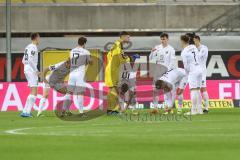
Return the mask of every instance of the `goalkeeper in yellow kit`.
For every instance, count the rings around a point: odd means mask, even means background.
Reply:
[[[116,41],[107,55],[107,65],[105,71],[105,84],[109,89],[107,97],[108,105],[107,114],[118,114],[119,107],[118,96],[118,86],[117,88],[119,81],[119,73],[121,65],[125,63],[130,62],[130,60],[136,58],[134,59],[139,58],[139,55],[135,55],[132,57],[130,57],[124,54],[123,49],[123,45],[124,43],[128,43],[130,40],[130,34],[124,31],[120,33],[120,38]]]

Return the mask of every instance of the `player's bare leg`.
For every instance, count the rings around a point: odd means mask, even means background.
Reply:
[[[208,113],[209,101],[209,97],[206,87],[202,87],[201,89],[202,97],[204,101],[204,108],[203,112],[206,113]]]

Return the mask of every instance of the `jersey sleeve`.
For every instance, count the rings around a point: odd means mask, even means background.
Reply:
[[[54,65],[50,65],[49,68],[50,71],[53,71],[57,69],[62,65],[64,65],[64,62],[61,62]]]
[[[182,57],[184,68],[186,72],[187,75],[189,72],[189,66],[187,54],[183,53],[185,54],[182,54]]]
[[[171,69],[176,68],[175,64],[176,58],[175,54],[175,50],[172,48],[170,52],[170,59],[169,68]]]
[[[27,58],[25,57],[25,63],[27,60],[27,62],[33,70],[33,71],[38,72],[37,65],[38,64],[34,64],[34,57],[37,52],[38,52],[36,48],[35,47],[31,47],[27,49],[26,50],[27,53],[25,53],[25,56],[27,55],[28,57]]]
[[[86,62],[87,64],[91,61],[92,61],[91,57],[91,53],[87,50],[86,58]]]
[[[149,59],[151,63],[156,63],[156,59],[154,59],[155,55],[156,55],[156,51],[157,51],[156,47],[154,47],[151,52],[149,56]]]

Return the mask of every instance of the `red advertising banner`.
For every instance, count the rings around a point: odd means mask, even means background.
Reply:
[[[11,110],[16,111],[21,111],[23,108],[27,97],[29,93],[29,89],[26,82],[18,82],[12,83],[2,82],[0,85],[0,111],[7,111]],[[210,99],[223,99],[240,100],[240,80],[207,80],[207,86],[208,90]],[[106,107],[107,105],[106,100],[107,88],[105,87],[103,82],[96,82],[94,83],[90,83],[88,84],[84,99],[84,105],[86,110],[90,109],[94,109],[98,107]],[[152,85],[151,81],[147,81],[136,87],[137,96],[137,100],[139,104],[139,108],[151,108],[152,96]],[[48,100],[45,105],[45,109],[50,110],[54,109],[58,102],[62,101],[64,96],[51,89],[50,94]],[[42,88],[40,83],[39,87],[37,99],[34,109],[37,110],[38,108],[39,101],[42,95]],[[189,88],[187,87],[184,92],[184,100],[189,100],[190,97],[189,92]],[[75,100],[75,96],[72,96],[73,102],[72,109],[76,108],[78,102]],[[161,101],[163,96],[160,96]],[[238,105],[234,107],[239,107]]]

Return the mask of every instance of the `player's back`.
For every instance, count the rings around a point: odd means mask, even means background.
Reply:
[[[181,68],[174,68],[176,69],[171,69],[164,74],[160,79],[161,80],[165,81],[173,85],[179,82],[179,80],[180,82],[182,78],[186,76],[185,70]]]
[[[131,67],[131,63],[124,63],[126,64],[122,64],[120,69],[119,76],[119,80],[120,84],[118,85],[121,85],[121,83],[126,83],[132,87],[135,86],[136,78],[136,76],[137,72],[135,71],[134,70],[132,66]]]
[[[49,69],[51,72],[49,76],[49,78],[50,78],[52,82],[59,82],[63,80],[64,80],[64,78],[68,75],[69,71],[69,68],[67,68],[66,63],[66,61],[61,61],[63,62],[60,62],[54,65],[49,66]]]
[[[200,57],[200,64],[203,69],[206,69],[206,65],[208,56],[208,50],[207,46],[201,44],[198,49]]]
[[[38,57],[38,50],[36,45],[32,43],[30,43],[30,44],[26,46],[24,53],[23,60],[22,58],[22,62],[24,65],[24,70],[26,71],[30,70],[33,71],[37,71]]]
[[[200,66],[200,55],[197,48],[196,49],[195,45],[190,45],[186,47],[185,47],[181,53],[181,56],[183,60],[184,65],[184,69],[188,72],[193,72],[197,71],[201,69]]]
[[[86,73],[85,72],[85,67],[88,62],[90,58],[90,52],[87,50],[81,47],[77,47],[73,49],[72,49],[70,53],[71,68],[71,72],[78,72],[82,74]]]

